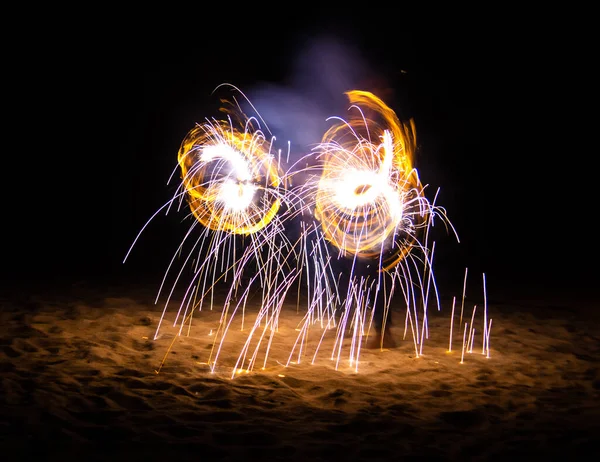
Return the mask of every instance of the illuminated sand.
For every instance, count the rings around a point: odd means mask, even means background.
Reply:
[[[555,460],[584,451],[595,451],[600,414],[600,330],[581,304],[553,306],[543,301],[488,305],[493,321],[489,359],[481,354],[481,342],[476,334],[473,352],[460,361],[462,336],[455,332],[452,354],[447,352],[451,301],[443,300],[443,312],[429,311],[429,337],[418,359],[410,335],[402,342],[404,315],[395,311],[392,330],[400,344],[396,349],[383,351],[362,349],[359,374],[341,360],[337,371],[327,354],[334,342],[326,336],[314,365],[308,352],[299,363],[284,367],[297,334],[295,309],[287,304],[264,371],[260,369],[260,352],[254,371],[229,378],[245,336],[233,328],[219,358],[219,367],[211,374],[206,362],[210,354],[217,313],[203,312],[194,318],[189,337],[177,337],[159,374],[155,373],[172,344],[173,334],[166,328],[156,341],[152,341],[162,309],[153,303],[153,291],[102,292],[89,289],[69,296],[35,295],[4,300],[1,323],[2,421],[1,441],[3,454],[16,454],[6,460],[18,460],[32,451],[42,451],[44,460],[69,460],[81,456],[88,460],[205,460],[240,460],[252,457],[271,460],[360,460],[392,460],[433,456],[466,460],[485,460],[525,456]]]

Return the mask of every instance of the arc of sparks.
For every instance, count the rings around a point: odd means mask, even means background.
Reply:
[[[193,216],[205,227],[217,231],[223,231],[245,235],[255,233],[270,223],[279,210],[281,203],[278,189],[284,185],[278,163],[262,131],[252,129],[251,119],[246,120],[241,130],[237,128],[231,118],[225,121],[208,121],[193,128],[184,139],[178,153],[178,161],[181,171],[182,181]]]
[[[383,251],[386,255],[381,270],[388,270],[394,267],[407,255],[415,241],[417,229],[425,227],[429,210],[417,171],[413,166],[413,158],[416,146],[416,131],[413,119],[407,124],[401,123],[394,111],[379,98],[370,92],[355,90],[346,93],[353,109],[357,109],[358,115],[346,121],[341,119],[324,134],[322,142],[317,149],[323,170],[319,183],[315,203],[315,216],[321,222],[326,239],[344,254],[355,255],[360,258],[375,258]]]

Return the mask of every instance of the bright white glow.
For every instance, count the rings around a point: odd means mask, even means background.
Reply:
[[[210,162],[216,159],[221,159],[227,162],[231,168],[230,174],[218,186],[217,200],[222,204],[225,210],[236,212],[243,212],[250,206],[253,200],[257,187],[253,184],[249,182],[252,176],[250,167],[247,160],[243,154],[226,144],[218,144],[216,145],[210,145],[203,148],[200,160],[204,162]]]
[[[251,204],[257,188],[253,183],[238,183],[231,179],[227,179],[219,186],[218,200],[223,204],[224,208],[228,210],[241,212],[247,209]]]
[[[362,206],[375,205],[378,201],[382,200],[386,202],[387,207],[390,218],[395,222],[399,222],[402,217],[402,200],[394,186],[390,184],[386,173],[354,169],[347,169],[342,172],[338,178],[334,178],[322,181],[321,187],[331,191],[331,197],[332,201],[342,208],[349,210],[355,210]]]
[[[239,152],[225,144],[218,144],[216,145],[210,145],[203,148],[200,158],[201,162],[209,162],[219,158],[229,162],[233,173],[240,182],[251,180],[251,172],[246,158]]]
[[[380,193],[379,185],[382,180],[376,172],[368,171],[362,171],[354,169],[350,169],[341,173],[340,177],[331,181],[329,185],[333,191],[332,199],[341,207],[352,210],[365,205],[374,203]]]

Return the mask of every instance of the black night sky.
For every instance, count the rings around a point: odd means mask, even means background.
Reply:
[[[195,123],[216,115],[219,101],[213,90],[222,83],[234,84],[249,97],[280,140],[288,139],[294,152],[302,152],[327,125],[325,119],[348,109],[343,92],[356,87],[378,93],[403,121],[415,119],[418,145],[416,164],[424,183],[440,190],[438,203],[444,206],[461,239],[460,244],[441,230],[437,244],[436,271],[452,285],[467,266],[472,274],[487,273],[491,292],[507,290],[583,290],[593,278],[581,265],[588,260],[579,245],[587,240],[573,221],[582,188],[569,178],[580,175],[581,166],[562,167],[552,153],[569,138],[560,121],[569,115],[555,109],[573,83],[556,74],[555,55],[565,56],[561,38],[540,24],[533,39],[530,20],[491,21],[489,17],[476,20],[458,10],[434,16],[406,11],[403,19],[383,13],[375,17],[348,12],[296,12],[289,17],[269,18],[258,11],[225,19],[214,11],[186,24],[115,15],[104,10],[93,23],[76,23],[39,41],[35,65],[29,60],[27,70],[37,81],[27,93],[32,97],[28,135],[36,137],[42,146],[25,155],[31,163],[15,175],[16,216],[9,230],[11,244],[3,268],[5,282],[68,286],[72,283],[157,283],[185,227],[180,216],[159,217],[150,224],[126,265],[121,262],[137,233],[154,212],[172,196],[174,182],[167,186],[181,140]]]

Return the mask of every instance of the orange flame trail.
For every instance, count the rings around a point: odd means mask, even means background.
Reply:
[[[246,119],[244,124],[240,123],[241,128],[237,128],[230,117],[227,121],[209,121],[195,127],[185,137],[178,153],[178,162],[181,169],[182,183],[185,188],[189,205],[194,216],[203,226],[216,231],[222,231],[246,235],[255,233],[270,223],[280,208],[280,195],[277,190],[282,184],[278,163],[270,151],[270,147],[261,131],[253,129],[251,120]]]
[[[388,270],[394,267],[407,255],[415,241],[417,230],[426,226],[428,209],[417,172],[413,167],[413,160],[416,144],[416,129],[412,120],[407,124],[401,123],[395,113],[381,99],[369,92],[354,90],[347,92],[352,109],[358,109],[356,116],[347,121],[341,119],[325,133],[318,149],[323,168],[316,197],[315,215],[321,223],[326,238],[344,254],[354,255],[360,258],[372,258],[385,254],[382,270]]]

